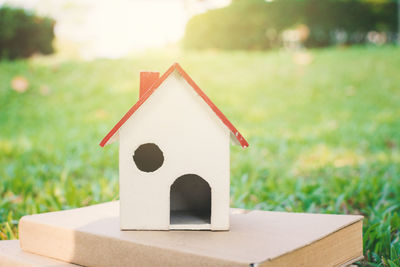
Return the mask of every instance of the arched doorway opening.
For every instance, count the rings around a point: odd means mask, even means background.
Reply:
[[[171,186],[170,191],[170,223],[171,229],[195,229],[194,225],[210,225],[211,211],[211,188],[207,182],[199,176],[194,174],[187,174],[177,178]]]

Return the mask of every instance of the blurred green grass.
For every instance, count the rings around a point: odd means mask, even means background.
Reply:
[[[101,59],[89,62],[52,58],[36,58],[28,61],[0,62],[0,239],[18,238],[17,229],[18,218],[26,214],[71,208],[118,199],[118,163],[117,144],[102,148],[97,144],[138,98],[139,70],[165,70],[177,60],[183,67],[247,138],[251,146],[245,150],[232,146],[231,161],[231,183],[232,207],[302,212],[364,214],[364,247],[365,261],[358,264],[373,266],[400,266],[400,88],[400,49],[395,47],[355,47],[351,48],[334,48],[297,53],[281,51],[271,52],[250,52],[152,53],[125,59],[111,60]],[[29,82],[28,91],[21,93],[14,91],[9,83],[16,76],[24,76]]]

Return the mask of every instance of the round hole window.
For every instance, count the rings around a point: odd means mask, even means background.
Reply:
[[[133,160],[136,165],[138,169],[144,172],[153,172],[160,168],[164,162],[164,158],[163,153],[157,145],[153,143],[147,143],[139,146],[135,151],[133,156]]]

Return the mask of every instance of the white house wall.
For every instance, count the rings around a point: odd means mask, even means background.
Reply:
[[[169,196],[171,184],[179,177],[186,174],[194,174],[198,175],[207,181],[211,188],[211,230],[227,230],[229,226],[229,197],[230,175],[229,136],[230,132],[204,101],[175,70],[119,130],[120,146],[119,154],[120,178],[120,203],[121,229],[153,229],[168,230],[170,225],[170,200]],[[154,143],[163,151],[164,163],[158,170],[149,173],[140,171],[133,161],[132,156],[137,147],[146,143]]]

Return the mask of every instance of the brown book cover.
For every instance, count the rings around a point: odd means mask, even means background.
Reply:
[[[110,202],[82,208],[27,216],[20,219],[19,232],[21,248],[25,251],[84,266],[345,266],[362,258],[362,216],[255,211],[232,209],[230,219],[230,230],[218,232],[204,231],[121,231],[119,223],[119,202]]]
[[[20,249],[19,242],[18,240],[5,240],[0,242],[0,267],[77,267],[78,265],[67,263],[35,254],[24,252]]]

